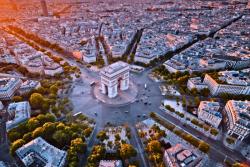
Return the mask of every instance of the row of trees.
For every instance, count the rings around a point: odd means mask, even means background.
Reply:
[[[165,108],[171,112],[172,112],[176,114],[182,118],[184,117],[184,114],[178,111],[177,111],[169,105],[166,105]]]
[[[43,46],[51,49],[56,51],[60,53],[64,53],[64,49],[57,44],[56,43],[52,43],[46,40],[41,38],[37,35],[35,34],[29,33],[18,27],[11,25],[8,26],[9,30],[14,31],[14,32],[23,36],[29,39],[34,41],[39,44]]]
[[[185,132],[181,130],[176,128],[175,126],[168,122],[165,121],[167,120],[164,120],[154,113],[151,113],[150,116],[155,120],[168,129],[173,132],[178,136],[182,138],[199,149],[200,150],[205,153],[208,153],[210,148],[209,144],[205,143],[205,142],[193,137],[192,135],[188,134]]]
[[[31,73],[24,67],[16,64],[0,63],[0,72],[4,73],[8,73],[10,71],[16,71],[20,73],[24,76],[31,78],[36,78],[34,77],[40,76],[40,74],[32,73]]]

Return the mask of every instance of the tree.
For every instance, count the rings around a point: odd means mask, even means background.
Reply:
[[[107,136],[105,131],[101,131],[97,134],[97,138],[102,141],[105,141],[103,140],[108,139],[108,136]]]
[[[82,153],[84,153],[86,149],[86,145],[81,138],[77,138],[71,141],[71,145],[72,149],[73,149],[78,153],[84,154]]]
[[[33,138],[32,137],[32,132],[27,132],[29,133],[24,134],[23,138],[22,138],[26,143],[30,142]]]
[[[36,109],[40,109],[41,108],[44,101],[44,97],[39,93],[33,93],[30,98],[29,100],[32,108]]]
[[[195,106],[198,106],[200,104],[200,100],[198,96],[196,96],[194,100]]]
[[[206,143],[202,141],[203,142],[200,142],[199,146],[199,150],[205,153],[208,153],[210,148],[209,144]]]
[[[162,163],[162,154],[160,153],[153,153],[149,155],[150,162],[151,161],[152,161],[156,164],[160,163],[161,161]],[[158,165],[157,164],[157,166],[158,166]]]
[[[64,147],[62,146],[68,145],[70,144],[71,138],[69,134],[64,132],[64,130],[59,130],[55,132],[52,137],[59,147]]]
[[[154,112],[150,112],[150,117],[154,118],[156,115]]]
[[[235,139],[231,137],[227,137],[226,140],[227,143],[230,144],[234,144],[235,143]]]
[[[190,91],[190,93],[194,96],[195,96],[199,93],[198,92],[197,88],[192,88]]]
[[[185,107],[186,105],[186,99],[184,95],[182,98],[182,106]]]
[[[121,138],[119,134],[117,134],[119,133],[115,134],[115,140],[117,141],[121,140]]]
[[[35,118],[30,118],[32,119],[29,119],[27,123],[27,128],[30,130],[28,131],[33,131],[35,129],[40,126],[40,122]]]
[[[32,137],[35,138],[36,138],[43,135],[44,129],[41,127],[39,127],[35,129],[32,133]]]
[[[128,159],[132,157],[135,157],[137,154],[136,150],[134,149],[132,145],[128,144],[121,144],[119,152],[122,159]]]
[[[58,89],[57,85],[53,85],[51,86],[50,87],[50,93],[55,94],[57,94]]]
[[[92,132],[92,128],[89,127],[85,129],[84,132],[85,137],[89,137]]]
[[[56,99],[57,98],[57,94],[53,93],[50,93],[49,96],[50,99]]]
[[[48,114],[44,115],[45,114],[39,114],[36,118],[40,123],[42,125],[47,122],[55,122],[55,118],[52,114]]]
[[[98,162],[104,157],[105,153],[105,147],[100,145],[97,145],[93,147],[91,154],[88,158],[88,163],[92,163],[95,165],[92,166],[98,166],[96,165],[95,164]]]
[[[43,124],[44,133],[43,136],[47,139],[52,139],[52,133],[53,135],[56,130],[56,123],[49,122],[45,122],[47,123]]]
[[[23,139],[19,139],[17,140],[11,144],[10,148],[10,152],[12,156],[14,155],[16,150],[21,147],[25,144],[25,141]]]
[[[209,96],[210,92],[211,91],[207,88],[203,88],[205,89],[200,90],[200,93],[201,95],[206,97]]]
[[[23,101],[23,98],[20,96],[15,96],[11,99],[15,102],[19,102]]]
[[[213,128],[210,130],[210,133],[215,136],[217,136],[219,132],[217,132],[219,131]]]
[[[42,87],[37,88],[36,92],[42,94],[43,96],[46,92],[46,89],[45,88],[41,86]]]
[[[21,133],[20,133],[16,131],[13,130],[9,132],[8,134],[8,138],[11,142],[15,142],[14,141],[21,138],[22,137]]]
[[[48,100],[45,100],[41,107],[41,111],[42,109],[43,113],[47,113],[45,112],[49,111],[50,105]]]
[[[147,145],[147,151],[151,153],[156,153],[159,152],[157,153],[161,152],[161,145],[159,141],[157,140],[154,140],[150,141]]]
[[[50,84],[49,80],[45,79],[46,80],[42,80],[41,83],[42,87],[46,88],[50,88],[51,84]]]

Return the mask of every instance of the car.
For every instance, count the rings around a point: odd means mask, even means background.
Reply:
[[[146,114],[143,114],[144,119],[146,116],[147,118]]]
[[[138,119],[140,116],[141,115],[137,115]]]
[[[90,83],[90,86],[94,86],[95,85],[95,81],[94,81]]]
[[[80,112],[78,112],[74,114],[73,117],[76,117],[83,114]]]
[[[144,102],[144,105],[147,105],[148,103],[149,102]]]
[[[129,111],[124,111],[125,113],[129,113]]]

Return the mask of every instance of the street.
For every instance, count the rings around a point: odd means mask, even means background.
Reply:
[[[137,101],[133,103],[122,106],[118,106],[114,107],[106,105],[96,100],[93,95],[87,94],[85,93],[76,97],[72,96],[69,96],[74,105],[74,113],[81,112],[90,117],[94,118],[98,122],[97,129],[102,129],[107,123],[115,125],[122,125],[127,124],[132,130],[132,136],[131,142],[137,149],[139,153],[142,153],[142,156],[139,156],[139,160],[140,164],[144,166],[148,166],[149,162],[144,155],[143,146],[141,145],[134,126],[137,123],[147,118],[150,112],[156,112],[167,120],[177,126],[186,131],[210,144],[211,148],[209,153],[209,157],[214,160],[219,162],[223,162],[226,158],[232,161],[238,160],[245,161],[247,160],[237,151],[233,151],[229,149],[223,145],[222,141],[216,141],[206,137],[200,132],[193,128],[188,126],[184,126],[179,120],[164,112],[159,109],[160,103],[164,98],[161,94],[159,87],[160,83],[154,82],[148,78],[148,74],[151,70],[147,70],[140,74],[131,73],[131,80],[137,84],[139,91],[138,89]],[[91,93],[91,88],[86,81],[83,85],[76,85],[75,90],[78,93],[80,89]],[[92,80],[98,81],[99,79],[98,75],[90,73],[96,73],[92,71],[87,71],[91,76],[95,76],[96,78],[93,77]],[[147,83],[147,89],[143,86]],[[144,101],[146,101],[151,104],[145,104]],[[88,75],[83,73],[83,76]],[[97,115],[94,114],[96,111]],[[74,94],[74,89],[72,93]],[[95,138],[93,136],[93,141]]]

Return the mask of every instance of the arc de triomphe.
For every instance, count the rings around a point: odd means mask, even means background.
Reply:
[[[113,98],[117,96],[120,89],[122,91],[129,89],[129,75],[130,67],[127,63],[120,61],[117,62],[112,64],[108,66],[103,68],[100,73],[101,77],[101,91],[103,94],[107,94],[109,98]]]

